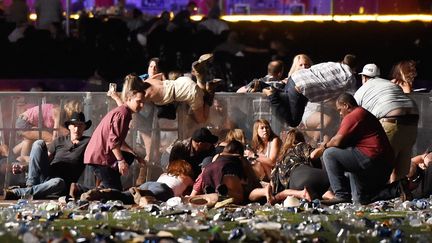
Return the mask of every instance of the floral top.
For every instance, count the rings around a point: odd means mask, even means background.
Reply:
[[[300,165],[308,165],[314,167],[311,158],[310,160],[310,155],[313,149],[309,144],[301,142],[297,144],[292,148],[288,150],[282,160],[277,162],[274,168],[271,173],[271,181],[273,185],[273,194],[276,194],[284,190],[289,188],[289,183],[291,171],[295,168]]]

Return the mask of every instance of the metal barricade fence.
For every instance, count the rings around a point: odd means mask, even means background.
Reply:
[[[240,94],[232,93],[216,93],[214,105],[210,109],[210,115],[208,121],[201,125],[193,121],[185,104],[180,104],[177,108],[177,115],[175,120],[161,119],[157,117],[156,109],[152,104],[146,103],[144,109],[139,113],[134,115],[127,141],[141,156],[147,156],[149,161],[146,176],[146,180],[156,180],[166,165],[161,158],[166,148],[176,140],[189,138],[195,129],[202,127],[207,127],[222,140],[228,130],[234,128],[240,128],[244,130],[246,137],[250,140],[252,136],[252,129],[254,121],[259,118],[268,119],[275,133],[284,138],[284,132],[291,128],[276,117],[267,98],[257,93]],[[0,164],[0,187],[6,187],[12,185],[24,183],[24,176],[14,176],[10,171],[11,164],[15,162],[19,155],[16,148],[21,141],[20,133],[24,131],[38,131],[40,137],[43,130],[52,133],[59,130],[53,127],[49,128],[43,126],[43,118],[40,112],[37,128],[24,129],[16,128],[15,124],[17,117],[30,107],[39,106],[43,104],[52,104],[60,110],[60,125],[65,121],[65,111],[64,106],[71,101],[76,101],[84,113],[87,120],[92,120],[93,124],[84,134],[90,136],[105,114],[116,106],[115,102],[103,92],[0,92],[0,145],[8,145],[9,153],[1,157]],[[413,94],[412,96],[418,104],[420,111],[419,131],[416,144],[413,150],[413,155],[423,152],[431,142],[432,132],[432,116],[430,112],[432,104],[431,94]],[[128,176],[122,178],[124,187],[132,186],[137,178],[139,169],[137,165],[133,165]],[[80,180],[80,181],[90,186],[94,184],[94,177],[87,169]],[[308,130],[316,130],[322,132],[321,128]],[[305,126],[299,126],[302,130]]]

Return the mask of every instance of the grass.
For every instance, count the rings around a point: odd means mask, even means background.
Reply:
[[[399,228],[403,233],[402,241],[407,242],[416,242],[420,239],[432,239],[432,227],[424,223],[419,227],[413,227],[409,225],[410,215],[430,215],[430,210],[413,212],[399,211],[373,213],[366,211],[341,210],[337,213],[329,214],[324,211],[320,213],[316,210],[312,210],[296,213],[286,209],[263,210],[259,209],[255,211],[251,208],[242,209],[256,220],[248,223],[242,223],[232,218],[241,215],[233,209],[213,210],[197,210],[189,214],[181,214],[165,217],[156,216],[142,210],[130,209],[130,219],[120,220],[113,218],[114,212],[109,212],[107,220],[96,220],[92,219],[72,220],[70,211],[64,211],[61,216],[52,221],[45,218],[28,220],[17,229],[4,229],[5,219],[0,219],[2,223],[0,227],[0,242],[13,242],[22,241],[22,236],[18,232],[24,232],[28,230],[43,239],[56,238],[75,239],[84,237],[88,239],[96,237],[110,239],[110,235],[117,235],[114,240],[119,242],[119,236],[126,237],[122,240],[127,239],[127,235],[120,232],[137,232],[142,242],[144,234],[168,231],[176,238],[193,239],[202,243],[212,238],[227,240],[233,229],[241,228],[247,236],[246,242],[279,241],[283,242],[306,239],[326,240],[328,242],[335,242],[340,231],[349,231],[349,235],[344,238],[346,242],[375,242],[385,239],[391,240]],[[281,223],[283,228],[276,230],[252,229],[253,222],[269,222],[269,221]],[[318,231],[306,233],[299,228],[313,227]],[[224,221],[212,220],[218,218]]]

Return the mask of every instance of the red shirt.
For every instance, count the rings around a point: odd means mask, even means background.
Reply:
[[[343,147],[356,147],[365,155],[370,158],[381,158],[387,160],[393,161],[393,152],[386,134],[382,126],[376,117],[362,107],[357,107],[343,118],[338,132],[343,138]]]
[[[118,145],[120,145],[125,141],[129,128],[129,124],[132,118],[132,112],[126,105],[122,105],[109,112],[101,121],[93,133],[86,149],[84,156],[84,164],[106,165],[110,166],[115,163],[116,159],[112,151],[112,149]]]

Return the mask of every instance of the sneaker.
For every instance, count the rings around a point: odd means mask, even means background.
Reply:
[[[8,189],[4,189],[3,194],[3,199],[6,200],[17,200],[21,198],[13,191],[15,190]]]
[[[199,57],[198,61],[201,62],[212,61],[213,55],[214,54],[208,53],[206,54],[204,54]]]
[[[350,203],[352,202],[351,199],[339,198],[335,197],[331,199],[320,200],[321,204],[329,206],[341,203]]]

